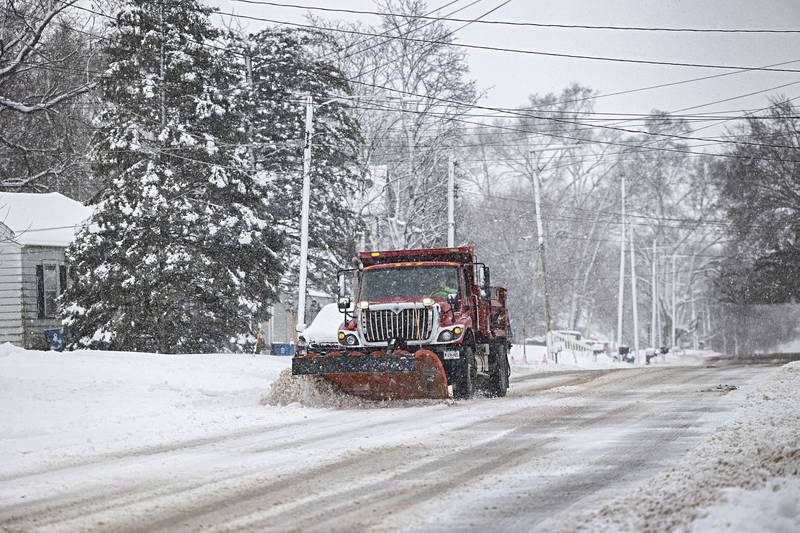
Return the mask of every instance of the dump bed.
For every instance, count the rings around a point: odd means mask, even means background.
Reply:
[[[475,255],[473,247],[455,247],[453,248],[438,248],[361,252],[358,256],[361,262],[365,267],[374,265],[383,264],[409,262],[424,262],[431,261],[454,262],[461,264],[470,264],[475,262]]]

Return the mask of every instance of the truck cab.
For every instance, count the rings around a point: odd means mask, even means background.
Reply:
[[[474,250],[470,247],[361,252],[358,257],[358,268],[340,272],[340,287],[344,286],[341,276],[353,275],[354,287],[351,295],[340,294],[339,307],[346,317],[337,335],[342,349],[348,352],[367,353],[427,349],[440,359],[455,397],[470,397],[478,386],[495,395],[504,395],[508,387],[509,368],[507,354],[510,344],[505,289],[491,286],[489,268],[476,260]]]

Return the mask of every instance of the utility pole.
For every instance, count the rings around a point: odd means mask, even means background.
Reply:
[[[635,258],[634,235],[633,226],[629,227],[630,243],[631,280],[632,298],[633,323],[634,343],[634,352],[637,363],[640,363],[639,346],[638,313],[637,290],[637,283],[635,263]]]
[[[544,233],[541,214],[540,189],[538,173],[534,173],[533,177],[534,195],[535,209],[538,239],[539,255],[542,272],[544,291],[545,329],[545,336],[548,345],[547,348],[549,354],[549,333],[551,329],[551,313],[546,268],[545,245]]]
[[[303,167],[303,178],[301,220],[300,251],[298,308],[296,320],[297,326],[301,327],[305,325],[305,315],[307,272],[309,228],[310,193],[311,145],[313,130],[313,102],[310,92],[306,97],[305,133]]]
[[[455,187],[454,160],[452,154],[448,154],[448,188],[447,190],[448,228],[447,247],[455,247],[455,228],[454,207]]]
[[[671,328],[671,348],[674,349],[676,342],[676,329],[677,307],[676,293],[677,277],[677,254],[673,252],[672,259],[672,273],[671,277],[672,281],[671,292],[672,305]]]
[[[625,255],[625,177],[622,173],[621,180],[621,212],[620,259],[618,297],[618,312],[617,335],[617,348],[622,344],[623,310],[624,294]]]
[[[658,347],[656,343],[657,321],[657,300],[658,296],[657,275],[657,244],[656,239],[653,239],[652,246],[651,271],[651,293],[652,297],[651,312],[651,321],[650,344],[652,348],[657,349]]]

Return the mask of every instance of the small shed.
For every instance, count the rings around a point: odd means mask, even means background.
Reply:
[[[7,342],[27,348],[46,348],[45,331],[62,327],[57,316],[56,298],[67,288],[70,278],[64,250],[73,240],[77,231],[88,222],[92,209],[59,193],[0,193],[0,343]]]

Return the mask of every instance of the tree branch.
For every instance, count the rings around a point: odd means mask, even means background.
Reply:
[[[95,88],[98,82],[92,82],[65,92],[58,95],[38,104],[26,104],[19,102],[0,96],[0,106],[13,110],[20,113],[30,114],[50,108],[63,101],[87,92]]]

